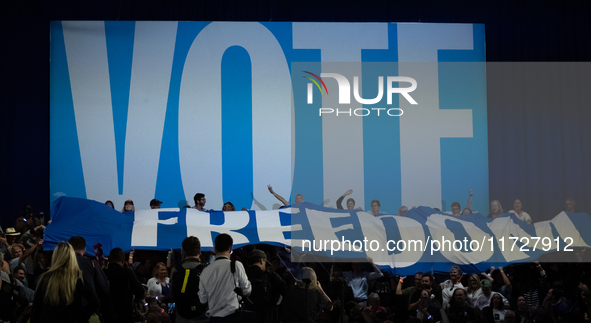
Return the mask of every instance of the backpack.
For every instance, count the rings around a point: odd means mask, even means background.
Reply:
[[[275,304],[272,293],[272,288],[270,283],[267,277],[263,277],[265,278],[253,279],[250,280],[252,288],[251,294],[247,297],[247,307],[248,307],[254,310],[259,310],[273,308]]]
[[[244,296],[242,290],[239,286],[236,286],[234,291],[237,296],[238,301],[239,305],[238,313],[240,314],[240,321],[244,322],[253,323],[258,322],[255,312],[250,309],[250,303],[248,300],[248,296]],[[234,280],[234,275],[236,271],[236,259],[231,260],[230,266],[232,275]],[[245,310],[245,307],[249,309]],[[245,303],[245,299],[247,300]]]
[[[172,278],[172,288],[173,298],[175,302],[175,307],[181,317],[188,319],[195,318],[203,314],[207,309],[207,304],[201,304],[198,296],[200,276],[205,267],[202,263],[193,269],[186,269],[179,263],[175,268],[175,272]]]

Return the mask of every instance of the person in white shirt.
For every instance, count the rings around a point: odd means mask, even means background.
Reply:
[[[492,295],[489,307],[492,309],[492,312],[495,323],[503,323],[505,320],[505,314],[506,310],[503,305],[502,296],[499,294],[494,294],[496,295]]]
[[[352,289],[356,304],[357,303],[363,306],[367,305],[369,282],[377,279],[383,276],[383,273],[375,265],[370,257],[367,258],[374,270],[372,273],[368,272],[362,271],[361,263],[353,263],[352,266],[353,271],[343,272],[343,275],[348,284]]]
[[[147,285],[148,290],[147,292],[147,296],[154,297],[160,301],[164,301],[168,302],[170,298],[171,294],[170,285],[170,279],[168,276],[168,270],[166,265],[162,262],[158,262],[155,266],[153,272],[154,277],[148,280]]]
[[[467,301],[473,308],[475,300],[482,295],[482,292],[480,280],[479,276],[476,274],[474,274],[469,277],[469,282],[467,290]]]
[[[457,266],[452,266],[450,273],[450,279],[440,284],[442,291],[442,305],[444,309],[447,309],[450,301],[453,294],[456,289],[460,288],[465,290],[465,288],[461,282],[461,278],[462,274],[460,268]]]
[[[238,292],[245,296],[249,295],[252,288],[244,269],[243,265],[239,262],[230,260],[233,240],[229,234],[219,234],[215,240],[215,246],[216,260],[204,269],[200,277],[199,290],[198,295],[201,303],[208,303],[208,309],[206,315],[212,323],[239,322],[240,316],[238,311],[239,307],[239,299]]]
[[[491,281],[486,279],[481,281],[482,294],[476,299],[474,303],[474,307],[478,307],[481,310],[486,307],[490,305],[490,302],[493,295],[499,295],[502,299],[503,304],[507,308],[509,308],[509,303],[507,299],[500,293],[491,291]]]
[[[532,220],[529,214],[526,212],[522,210],[522,204],[521,200],[517,199],[514,202],[514,210],[510,210],[509,213],[514,213],[517,218],[522,221],[528,224],[532,224]]]

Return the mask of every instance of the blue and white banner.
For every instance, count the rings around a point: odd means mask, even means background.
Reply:
[[[461,219],[424,207],[409,210],[406,216],[383,215],[376,217],[364,211],[335,210],[306,203],[282,210],[264,211],[202,212],[194,209],[182,208],[143,210],[122,214],[101,203],[89,200],[64,197],[54,201],[52,223],[45,229],[45,249],[51,249],[60,241],[68,240],[71,236],[80,235],[86,238],[88,247],[101,242],[107,255],[113,247],[161,250],[180,248],[183,238],[193,235],[200,239],[203,250],[210,250],[217,235],[225,232],[233,236],[235,248],[247,245],[263,243],[282,246],[291,246],[295,256],[304,261],[349,261],[372,257],[376,263],[403,275],[421,271],[448,271],[451,263],[462,265],[467,271],[485,271],[490,265],[532,261],[549,252],[560,251],[574,255],[575,248],[591,246],[591,233],[587,230],[591,225],[591,217],[584,213],[560,213],[551,220],[528,225],[509,213],[493,220],[476,213]]]
[[[206,193],[207,208],[220,209],[225,201],[232,201],[237,209],[271,210],[277,202],[267,191],[268,184],[289,200],[302,193],[308,203],[334,207],[336,199],[350,188],[358,206],[369,209],[371,200],[380,199],[383,211],[394,213],[402,205],[427,205],[448,211],[453,201],[465,202],[468,189],[474,189],[474,210],[488,209],[488,154],[485,65],[473,65],[468,71],[449,64],[459,62],[485,63],[484,24],[445,24],[254,22],[57,21],[51,23],[50,107],[51,201],[63,196],[113,202],[119,211],[130,198],[138,208],[147,207],[150,199],[159,198],[167,209],[192,205],[194,193]],[[331,73],[328,63],[357,63],[354,69],[340,73],[351,82],[349,98],[343,98]],[[351,104],[345,108],[373,113],[319,114],[319,108],[330,109],[337,98]],[[395,89],[416,85],[411,95],[416,106]],[[364,64],[387,63],[391,67],[377,74]],[[370,101],[383,89],[385,97],[379,102]],[[401,117],[385,113],[391,109],[405,112]],[[306,70],[296,67],[303,62]]]

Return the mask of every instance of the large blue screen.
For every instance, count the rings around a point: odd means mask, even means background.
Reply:
[[[206,193],[207,208],[220,209],[224,201],[232,201],[237,208],[276,209],[278,201],[267,190],[267,185],[288,199],[302,193],[306,201],[335,208],[337,198],[350,188],[357,205],[368,210],[371,200],[380,199],[382,212],[395,214],[401,205],[435,207],[448,211],[453,200],[464,204],[470,188],[475,191],[473,210],[488,213],[488,170],[484,25],[475,24],[313,23],[73,21],[56,21],[51,23],[51,200],[64,196],[113,201],[119,210],[127,198],[135,201],[136,209],[147,209],[152,197],[164,201],[163,208],[192,205],[195,192]],[[418,87],[410,94],[418,104],[413,106],[403,95],[387,93],[387,77],[412,77]],[[348,71],[340,73],[351,82],[351,106],[338,105],[339,92],[335,78],[325,76],[336,66]],[[359,76],[365,99],[376,97],[378,77],[384,77],[384,100],[367,105],[354,98],[354,76]],[[324,113],[319,109],[332,107],[375,112],[367,115]],[[374,113],[392,108],[405,112],[400,116]],[[395,82],[394,88],[409,86],[403,82]]]

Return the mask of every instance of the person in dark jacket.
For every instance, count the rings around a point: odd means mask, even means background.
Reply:
[[[563,296],[563,291],[558,288],[553,288],[549,290],[547,295],[543,302],[542,307],[545,313],[551,317],[555,321],[560,318],[564,320],[570,312],[570,306],[567,301]]]
[[[286,290],[285,297],[282,303],[282,319],[284,323],[301,323],[306,322],[311,323],[315,323],[321,310],[330,311],[333,309],[332,302],[326,294],[317,280],[316,275],[313,269],[308,267],[301,268],[302,276],[302,282],[295,286],[291,287]]]
[[[247,306],[255,312],[257,323],[265,323],[276,322],[277,304],[280,295],[285,295],[286,284],[280,276],[273,272],[266,272],[268,262],[266,254],[261,250],[253,250],[248,255],[248,264],[247,275],[253,287],[251,294],[248,299]],[[256,295],[262,292],[268,295]]]
[[[99,301],[96,295],[88,285],[84,284],[81,271],[78,266],[74,250],[70,244],[65,242],[61,242],[55,247],[52,259],[51,268],[39,278],[39,283],[35,294],[30,323],[47,322],[72,323],[87,322],[92,314],[98,309]]]
[[[124,267],[125,255],[121,248],[115,248],[110,252],[109,259],[109,265],[105,272],[111,286],[109,294],[112,305],[113,314],[109,320],[119,323],[126,323],[133,322],[133,309],[134,311],[133,300],[134,295],[138,299],[144,298],[144,290],[134,273],[130,268]]]
[[[74,248],[78,265],[82,272],[85,285],[88,285],[97,295],[101,303],[100,311],[104,312],[108,310],[103,307],[103,303],[107,304],[109,302],[108,298],[109,288],[109,282],[98,262],[85,256],[86,250],[86,239],[80,236],[75,236],[70,238],[68,242]],[[93,320],[94,322],[98,321],[98,317],[95,316]]]
[[[450,300],[450,305],[447,311],[447,315],[449,319],[449,322],[460,323],[473,323],[478,322],[478,317],[475,311],[467,302],[466,291],[462,288],[458,288],[454,290],[454,291]]]

